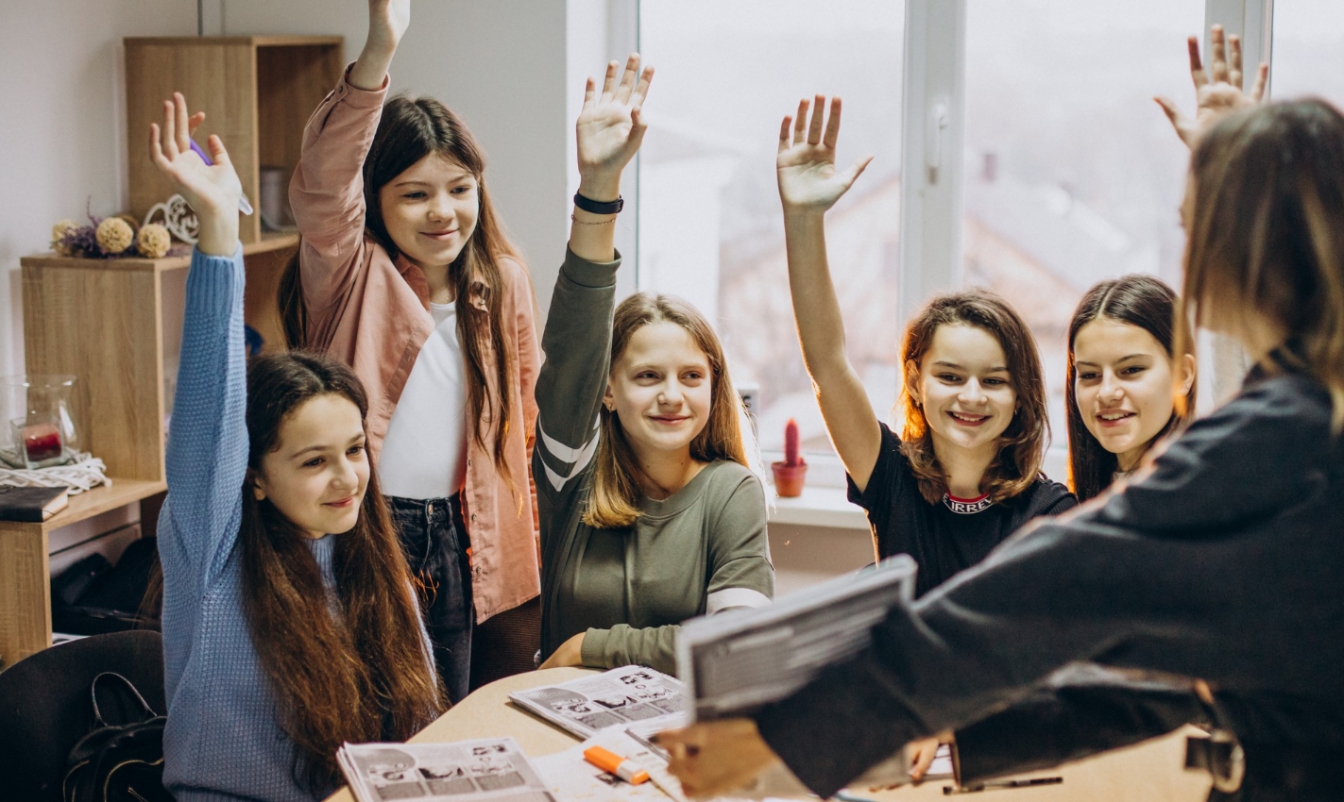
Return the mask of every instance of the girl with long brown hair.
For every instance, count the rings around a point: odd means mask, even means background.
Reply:
[[[583,665],[606,668],[635,663],[675,673],[674,641],[681,621],[694,616],[768,603],[773,592],[773,570],[768,557],[764,496],[759,479],[749,469],[739,422],[740,406],[718,338],[705,318],[691,305],[673,297],[635,294],[614,308],[615,276],[621,261],[613,246],[621,173],[637,151],[644,132],[641,111],[653,69],[640,72],[638,55],[632,55],[622,75],[612,61],[600,95],[591,79],[577,127],[580,190],[576,196],[568,252],[554,290],[549,316],[543,342],[547,357],[536,388],[540,411],[534,469],[537,478],[543,554],[542,666]]]
[[[289,195],[303,242],[282,283],[280,300],[289,344],[326,353],[350,365],[370,392],[369,445],[408,559],[423,591],[425,621],[433,643],[438,670],[454,700],[463,699],[470,687],[475,624],[519,607],[539,595],[538,563],[527,456],[536,414],[532,391],[538,362],[530,277],[504,232],[486,186],[484,153],[459,117],[435,99],[395,97],[385,103],[390,62],[409,23],[410,0],[369,0],[369,34],[362,53],[309,120]]]
[[[905,423],[899,436],[879,420],[845,352],[845,331],[826,258],[824,213],[847,192],[867,164],[863,160],[842,173],[835,170],[835,152],[840,126],[840,100],[833,98],[828,122],[825,118],[825,98],[818,96],[808,125],[809,100],[800,102],[796,119],[785,117],[780,134],[777,174],[783,208],[791,294],[805,365],[813,382],[827,430],[849,477],[849,499],[866,510],[873,530],[878,559],[905,552],[919,563],[915,592],[920,595],[981,560],[1010,533],[1035,516],[1060,513],[1077,503],[1065,487],[1047,479],[1039,472],[1048,433],[1044,386],[1035,341],[1024,323],[1006,302],[988,291],[973,290],[936,297],[907,325],[900,355],[905,377],[900,394]]]
[[[243,267],[238,235],[239,182],[220,138],[210,137],[211,167],[191,150],[186,100],[179,94],[165,105],[163,129],[152,125],[151,158],[198,214],[201,228],[189,275],[174,419],[166,454],[168,493],[159,521],[158,541],[163,572],[163,633],[168,714],[164,737],[164,785],[180,800],[309,800],[331,793],[340,783],[335,751],[345,741],[404,740],[431,721],[445,706],[408,570],[366,452],[368,401],[352,371],[329,358],[294,353],[268,356],[245,368],[243,344]]]
[[[1192,419],[1196,403],[1195,358],[1192,353],[1176,353],[1178,340],[1192,348],[1191,338],[1177,336],[1182,323],[1176,312],[1179,300],[1175,292],[1157,277],[1136,274],[1098,283],[1085,294],[1072,316],[1068,331],[1068,360],[1066,378],[1066,408],[1068,424],[1070,477],[1073,492],[1083,502],[1103,492],[1115,479],[1133,474],[1154,445]]]

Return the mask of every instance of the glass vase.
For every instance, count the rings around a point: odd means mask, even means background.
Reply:
[[[3,391],[0,404],[0,461],[13,468],[30,470],[73,463],[82,449],[81,429],[76,423],[71,408],[71,391],[77,378],[72,375],[43,374],[30,374],[0,378],[0,387]]]

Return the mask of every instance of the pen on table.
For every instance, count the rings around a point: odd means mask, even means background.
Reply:
[[[193,139],[189,139],[190,147],[203,161],[208,166],[212,166],[213,162],[207,153]],[[253,209],[245,194],[240,194],[239,201],[239,210],[245,215],[252,215]]]
[[[649,773],[635,762],[620,756],[600,746],[593,746],[583,752],[585,760],[604,771],[617,777],[633,785],[637,785],[650,780]]]
[[[944,795],[948,795],[979,792],[991,790],[1021,788],[1047,785],[1062,784],[1063,777],[1055,776],[1027,779],[987,781],[960,787],[944,786],[943,791]]]

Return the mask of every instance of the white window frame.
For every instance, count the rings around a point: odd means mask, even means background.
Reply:
[[[929,295],[961,288],[963,279],[963,206],[966,38],[968,2],[989,2],[985,0],[906,0],[902,126],[902,182],[898,321],[902,327]],[[1241,36],[1246,75],[1253,76],[1256,64],[1272,61],[1273,0],[1205,0],[1203,53],[1209,53],[1209,28],[1220,23],[1227,33]],[[1208,351],[1214,399],[1222,400],[1236,391],[1248,365],[1237,344],[1225,338],[1213,337]],[[621,32],[609,37],[613,51],[628,52],[639,45],[640,2],[633,3],[634,15],[621,11],[631,6],[618,0],[605,0],[613,19],[623,19]],[[809,483],[819,487],[844,487],[844,469],[835,455],[810,455]],[[1066,447],[1061,437],[1049,450],[1046,469],[1062,477]],[[639,160],[632,171],[637,219]],[[782,456],[776,452],[761,453],[767,463]],[[1173,69],[1182,69],[1179,55],[1173,53]],[[636,256],[632,273],[638,281],[639,264]],[[637,254],[634,240],[628,253]]]

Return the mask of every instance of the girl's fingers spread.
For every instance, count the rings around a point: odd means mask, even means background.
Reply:
[[[812,113],[807,140],[809,144],[814,145],[820,144],[823,126],[825,109],[825,98],[821,95],[817,95],[813,104]]]
[[[175,92],[173,96],[176,110],[176,137],[178,148],[184,153],[190,148],[189,119],[185,97],[179,92]]]
[[[841,112],[841,100],[838,96],[831,100],[830,115],[826,125],[823,140],[824,146],[830,149],[835,149],[838,141],[838,133],[840,128]]]
[[[619,66],[618,62],[614,60],[608,63],[602,91],[602,99],[606,100],[610,98],[615,88],[617,72]]]
[[[207,144],[210,151],[213,162],[217,165],[221,165],[227,167],[231,167],[229,156],[221,139],[218,135],[212,134],[208,137]]]
[[[1227,80],[1227,59],[1224,32],[1221,26],[1214,26],[1211,32],[1212,65],[1212,81],[1217,82]]]
[[[1239,89],[1243,89],[1242,82],[1243,73],[1241,41],[1239,36],[1233,35],[1228,38],[1229,64],[1229,82]]]
[[[615,95],[615,99],[620,102],[627,102],[630,98],[636,83],[639,72],[639,56],[632,53],[628,60]]]
[[[806,127],[806,122],[809,105],[809,101],[803,98],[799,103],[797,114],[794,121],[793,136],[793,145],[802,144],[805,140],[804,132]]]
[[[151,123],[150,130],[150,155],[153,162],[161,167],[165,161],[160,141],[160,131],[159,126],[155,123]]]
[[[1269,65],[1263,62],[1259,67],[1256,80],[1251,95],[1253,100],[1258,103],[1263,99],[1266,90],[1269,71]]]
[[[645,66],[641,74],[640,79],[631,98],[632,103],[636,105],[641,105],[647,95],[654,73],[654,68],[651,66]]]
[[[164,120],[162,132],[162,147],[167,159],[174,160],[179,154],[176,136],[176,127],[174,106],[171,101],[164,101]]]
[[[792,123],[792,118],[786,115],[783,119],[781,125],[779,138],[778,151],[782,152],[790,146],[790,130]]]
[[[1192,78],[1197,89],[1207,84],[1208,79],[1202,65],[1202,61],[1197,37],[1192,36],[1187,39],[1189,60],[1191,73]]]

